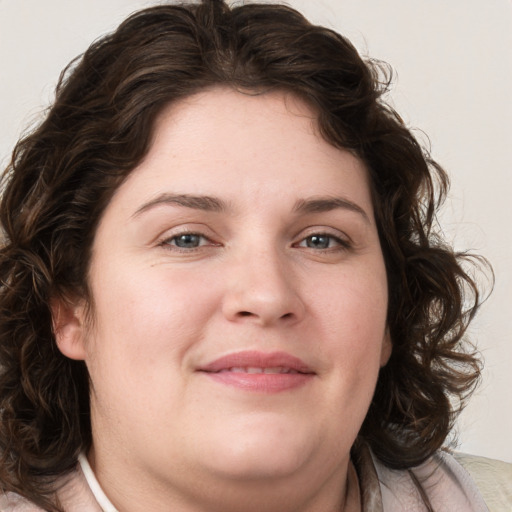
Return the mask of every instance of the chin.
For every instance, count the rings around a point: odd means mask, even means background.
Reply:
[[[285,478],[293,476],[305,465],[306,461],[295,452],[291,451],[281,451],[281,448],[275,448],[274,450],[264,454],[261,450],[248,453],[243,457],[234,456],[230,456],[215,467],[211,469],[223,477],[236,480],[256,481]]]
[[[269,425],[267,421],[265,425],[252,425],[243,430],[224,435],[222,439],[212,440],[209,450],[208,460],[214,463],[212,469],[226,477],[238,479],[254,479],[277,478],[291,476],[306,465],[316,447],[312,441],[316,436],[288,428],[284,429],[282,425]]]

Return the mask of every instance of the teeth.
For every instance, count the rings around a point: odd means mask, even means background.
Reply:
[[[297,373],[297,371],[289,368],[287,367],[277,367],[273,368],[267,368],[263,369],[263,373],[270,374],[282,374]]]
[[[290,370],[289,369],[280,367],[275,367],[277,368],[265,368],[263,371],[263,373],[268,374],[275,374],[286,373]]]
[[[271,367],[267,368],[255,367],[233,367],[226,370],[233,373],[263,374],[294,374],[298,373],[297,370],[291,369],[287,367]]]

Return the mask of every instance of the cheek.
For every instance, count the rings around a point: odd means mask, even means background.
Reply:
[[[88,341],[87,364],[95,392],[94,405],[100,416],[110,417],[114,412],[131,415],[134,422],[141,411],[156,417],[163,398],[169,403],[181,403],[185,396],[183,391],[187,351],[201,340],[205,324],[209,315],[208,300],[194,293],[194,284],[190,282],[190,276],[169,276],[170,272],[155,268],[131,270],[128,266],[98,266],[102,270],[92,277],[91,287],[94,297],[94,321]],[[155,395],[154,390],[167,390],[159,392]]]
[[[122,265],[114,266],[97,266],[103,270],[93,276],[92,285],[93,291],[95,320],[94,337],[101,341],[105,349],[111,348],[118,351],[121,347],[124,358],[131,357],[137,365],[141,359],[160,356],[163,351],[177,352],[199,336],[202,328],[214,309],[214,286],[207,286],[201,277],[190,273],[180,272],[171,272],[164,267],[132,268]]]
[[[371,272],[360,271],[356,268],[350,268],[340,273],[329,281],[323,288],[312,288],[308,293],[313,297],[312,304],[317,304],[317,307],[326,327],[335,331],[332,334],[340,339],[357,340],[358,347],[363,351],[371,345],[382,340],[386,326],[388,299],[386,274],[382,265],[375,265],[375,270]]]
[[[318,324],[318,340],[324,339],[324,343],[317,343],[317,350],[328,352],[321,354],[323,359],[327,356],[337,377],[337,384],[344,393],[350,387],[354,395],[366,401],[370,399],[380,369],[382,349],[387,340],[386,333],[387,303],[388,305],[386,276],[382,265],[375,265],[376,270],[370,273],[353,271],[340,275],[337,281],[333,280],[325,292],[315,291],[316,316],[322,320]]]

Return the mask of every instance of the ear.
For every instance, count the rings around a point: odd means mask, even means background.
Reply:
[[[51,298],[50,303],[53,329],[57,345],[62,354],[71,359],[78,360],[84,360],[86,355],[85,350],[85,333],[86,329],[85,322],[85,306],[82,300],[77,304],[62,298]]]
[[[380,366],[383,367],[387,364],[392,352],[392,343],[389,328],[386,327],[386,330],[382,342],[381,351]]]

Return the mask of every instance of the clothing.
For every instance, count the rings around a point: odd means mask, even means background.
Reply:
[[[422,499],[420,487],[428,498],[435,512],[506,512],[512,510],[512,480],[502,477],[503,490],[497,489],[494,495],[488,488],[489,495],[498,496],[497,500],[493,502],[493,508],[488,508],[474,481],[464,467],[451,455],[445,452],[439,452],[423,464],[411,470],[392,470],[384,466],[375,459],[366,445],[360,445],[353,455],[353,461],[358,475],[361,492],[361,512],[424,512],[428,510]],[[58,493],[59,499],[66,512],[117,512],[101,489],[85,457],[81,456],[76,469],[67,479]],[[9,493],[0,498],[0,512],[45,512],[13,493]],[[482,459],[492,466],[492,460],[476,457],[470,457],[473,467]],[[512,474],[512,465],[500,462],[504,473]],[[463,462],[467,461],[469,456],[457,456]],[[419,485],[414,483],[415,478]]]
[[[491,512],[512,512],[512,464],[503,462],[498,460],[458,453],[454,455],[456,459],[470,473],[482,495],[490,511]]]
[[[366,445],[362,445],[354,458],[362,490],[362,511],[367,512],[424,512],[428,510],[421,495],[423,491],[434,511],[459,512],[485,512],[489,511],[475,483],[465,469],[449,453],[440,451],[421,465],[409,470],[392,470],[379,463],[372,455]]]

